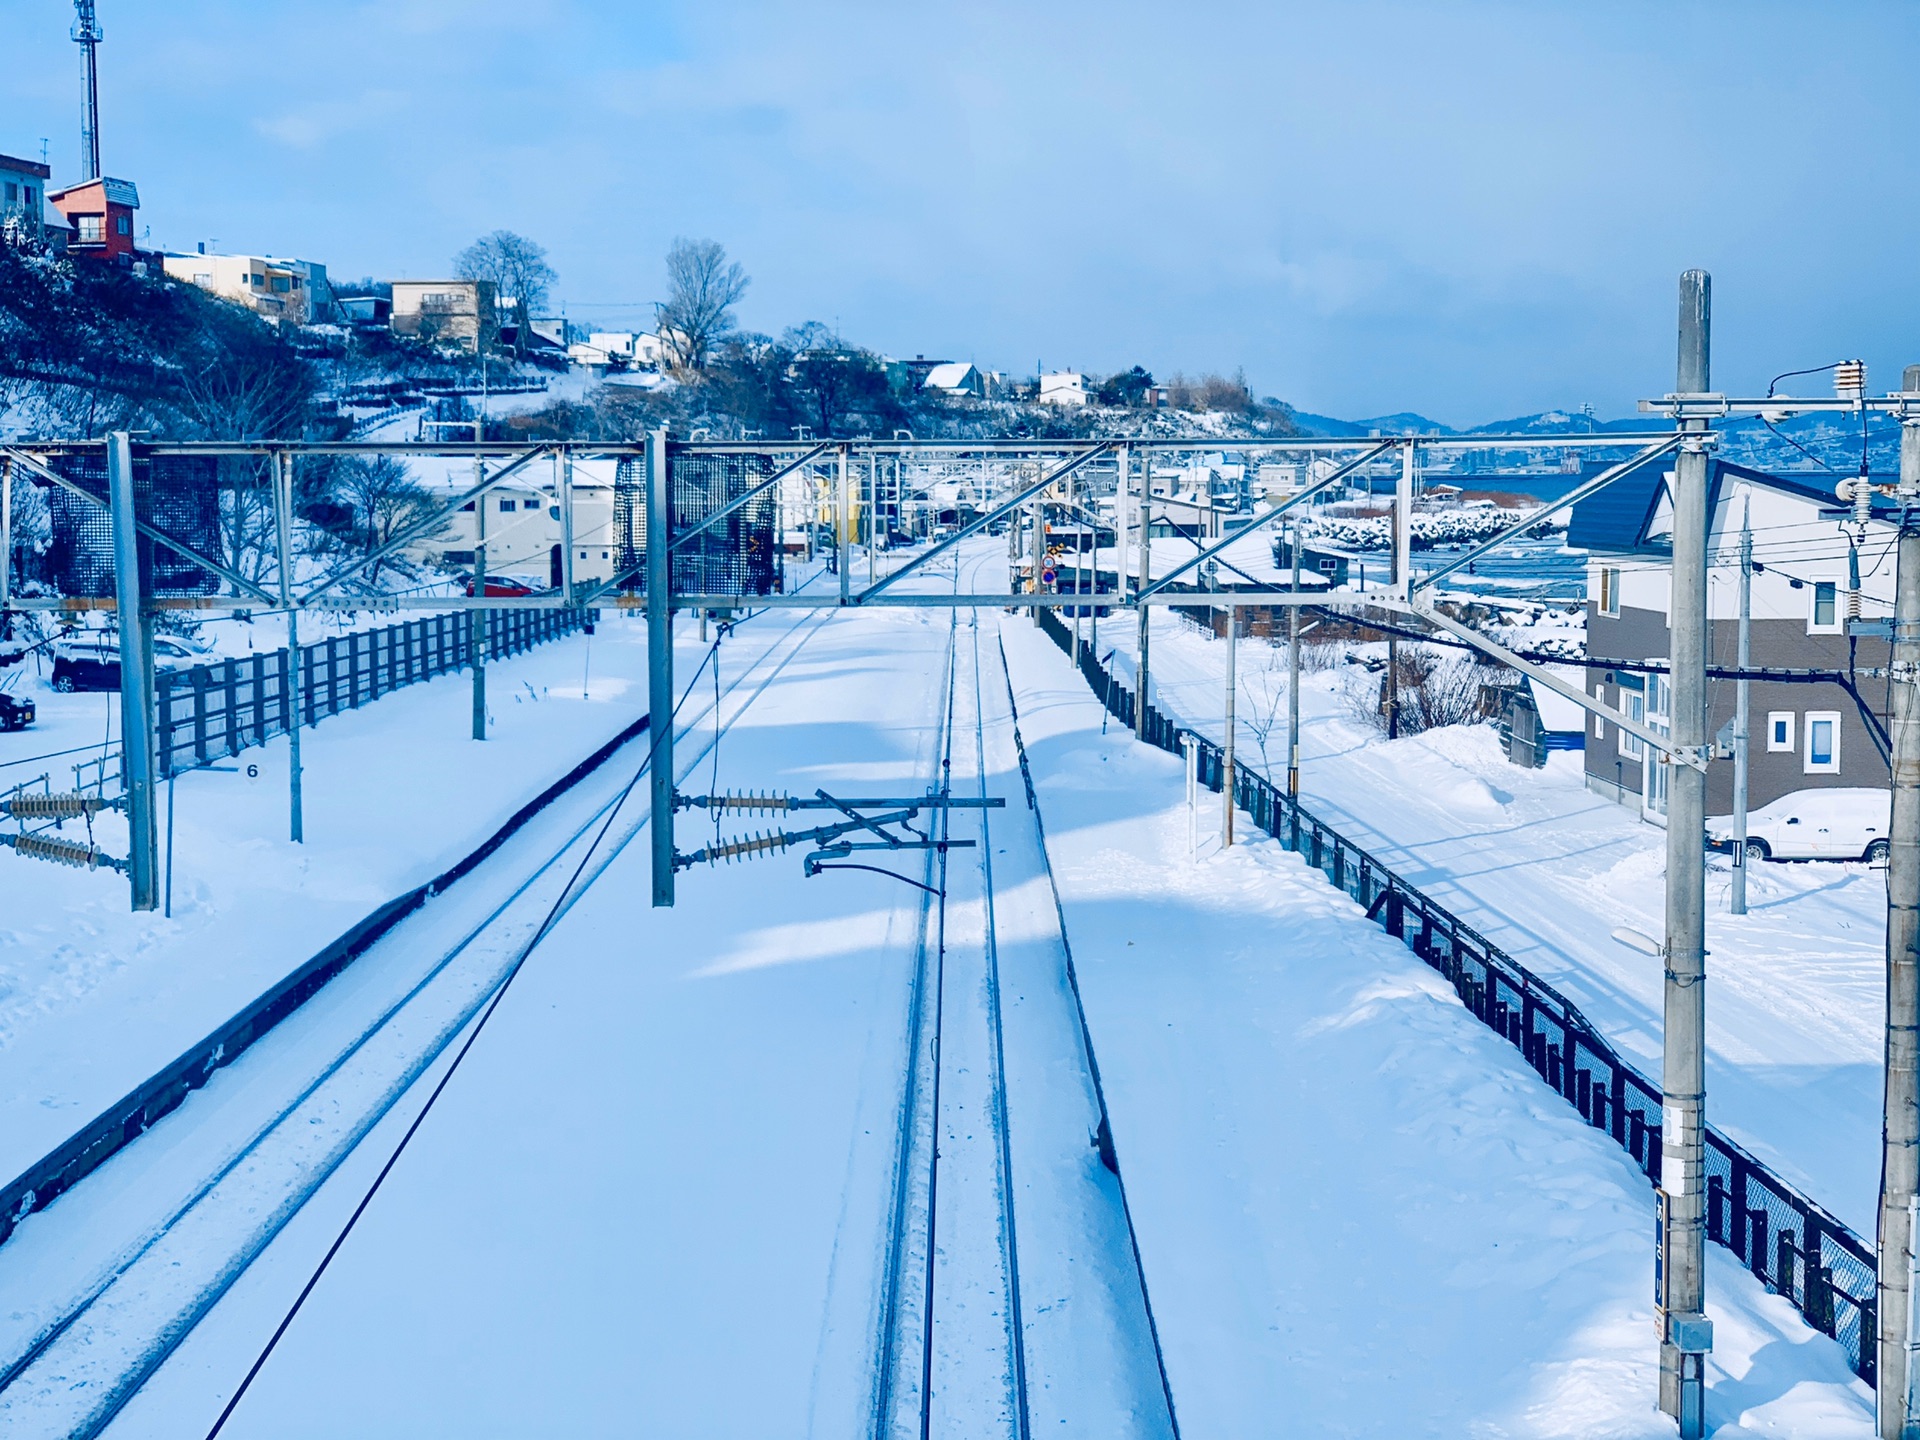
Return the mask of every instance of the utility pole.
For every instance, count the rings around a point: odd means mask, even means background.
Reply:
[[[649,700],[652,899],[653,907],[672,907],[675,897],[673,658],[672,639],[670,538],[671,524],[666,430],[662,428],[648,436],[645,455],[647,482],[646,529]],[[843,447],[840,460],[840,493],[844,501],[846,482],[846,455]],[[840,575],[844,592],[846,575],[843,531]]]
[[[1289,736],[1287,786],[1289,797],[1297,799],[1299,793],[1300,731],[1299,687],[1300,671],[1300,604],[1288,606],[1289,618]],[[1299,596],[1301,579],[1301,530],[1299,521],[1295,519],[1290,523],[1291,590],[1295,598]]]
[[[1137,606],[1137,648],[1135,737],[1144,741],[1147,737],[1149,689],[1150,607],[1145,602]],[[1143,593],[1151,582],[1150,551],[1152,451],[1143,451],[1140,480],[1141,492],[1139,508],[1140,532],[1138,563],[1139,590]]]
[[[1238,607],[1229,603],[1227,608],[1225,710],[1222,796],[1223,800],[1222,837],[1223,849],[1232,847],[1234,841],[1235,753],[1237,680],[1236,663],[1236,639],[1238,620]]]
[[[1038,594],[1041,588],[1041,576],[1045,555],[1044,499],[1037,495],[1028,505],[1030,559],[1029,593]],[[1034,624],[1038,627],[1041,615],[1040,607],[1034,606],[1032,613]],[[1043,474],[1043,467],[1035,467]]]
[[[1747,914],[1747,855],[1749,787],[1750,683],[1745,674],[1750,664],[1752,541],[1750,522],[1750,497],[1743,496],[1739,560],[1739,611],[1737,653],[1736,712],[1733,734],[1734,763],[1733,798],[1734,844],[1729,911],[1737,916]]]
[[[472,665],[472,739],[483,742],[487,737],[486,676],[488,614],[484,608],[487,572],[486,557],[486,521],[488,498],[484,493],[475,496],[475,536],[473,590],[476,606],[469,614],[469,635]],[[475,463],[475,485],[483,485],[485,478],[485,461],[476,454]],[[474,422],[476,444],[484,442],[484,418]]]
[[[1902,423],[1899,483],[1899,526],[1892,655],[1891,758],[1892,782],[1886,954],[1887,1013],[1882,1178],[1878,1223],[1878,1325],[1876,1382],[1879,1434],[1885,1440],[1907,1440],[1914,1435],[1915,1325],[1911,1288],[1916,1192],[1920,1190],[1920,897],[1920,514],[1920,422],[1909,418]],[[1902,390],[1920,393],[1920,366],[1906,368]]]
[[[122,736],[122,786],[126,798],[130,838],[128,869],[133,910],[158,909],[158,840],[154,788],[155,735],[150,622],[142,591],[131,434],[120,430],[107,436],[107,458],[116,583],[116,605],[119,641]]]
[[[1077,602],[1081,593],[1081,581],[1085,552],[1081,544],[1083,520],[1077,506],[1077,477],[1069,476],[1066,483],[1066,512],[1072,525],[1075,547],[1073,581],[1073,593]],[[1080,664],[1082,652],[1082,606],[1076,603],[1073,609],[1072,642],[1072,661],[1077,671]]]
[[[1704,1364],[1712,1345],[1712,1324],[1705,1315],[1704,1016],[1704,834],[1706,730],[1708,420],[1682,421],[1687,437],[1676,460],[1673,500],[1672,594],[1669,619],[1673,685],[1667,834],[1662,1143],[1656,1313],[1660,1334],[1660,1408],[1677,1419],[1681,1440],[1698,1440],[1704,1429]],[[1710,279],[1701,269],[1681,275],[1676,393],[1696,396],[1710,391]]]
[[[301,731],[304,708],[303,675],[297,611],[292,592],[292,455],[284,450],[278,455],[274,486],[276,541],[279,564],[280,601],[286,613],[288,632],[288,692],[283,698],[287,706],[289,750],[290,841],[304,844],[303,789]]]
[[[848,447],[843,444],[837,449],[836,512],[836,555],[839,601],[843,606],[850,602],[849,571],[851,547],[851,485]]]
[[[1402,449],[1402,464],[1397,483],[1393,519],[1393,590],[1399,599],[1411,598],[1411,509],[1413,498],[1415,463],[1415,446],[1410,440]],[[1387,638],[1388,652],[1387,679],[1387,735],[1390,740],[1398,738],[1400,729],[1398,637],[1390,631]]]

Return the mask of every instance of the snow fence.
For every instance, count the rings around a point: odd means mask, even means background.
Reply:
[[[1661,1089],[1627,1064],[1562,994],[1249,768],[1235,766],[1234,801],[1282,845],[1301,856],[1450,982],[1469,1011],[1518,1049],[1527,1064],[1591,1124],[1626,1149],[1651,1184],[1657,1185],[1661,1150]],[[1766,1287],[1794,1303],[1808,1324],[1841,1344],[1856,1375],[1875,1383],[1876,1267],[1874,1248],[1809,1198],[1798,1193],[1737,1144],[1710,1127],[1706,1134],[1709,1238],[1731,1250]],[[1198,748],[1201,782],[1217,793],[1223,785],[1224,755],[1219,747],[1148,704],[1144,727],[1136,727],[1133,688],[1102,664],[1088,645],[1079,650],[1079,670],[1108,712],[1166,752],[1182,754],[1182,736],[1191,735]],[[1042,610],[1039,625],[1069,656],[1074,652],[1073,634],[1055,614]]]

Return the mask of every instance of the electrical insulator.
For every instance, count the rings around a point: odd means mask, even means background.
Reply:
[[[8,839],[17,853],[79,868],[93,870],[103,863],[110,863],[96,846],[69,841],[53,837],[30,835],[16,835]]]
[[[117,801],[98,796],[69,793],[18,794],[0,802],[0,808],[14,818],[51,819],[64,819],[89,817],[117,807]]]
[[[1836,393],[1839,398],[1857,400],[1863,396],[1867,384],[1866,365],[1863,360],[1849,360],[1837,365],[1834,372]]]

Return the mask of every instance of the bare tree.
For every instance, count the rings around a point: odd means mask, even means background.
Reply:
[[[667,300],[656,306],[660,338],[673,368],[683,372],[704,371],[718,342],[735,329],[732,310],[751,282],[740,264],[729,261],[724,247],[718,241],[675,238],[666,256],[669,291]]]
[[[547,251],[534,241],[508,230],[497,230],[466,247],[454,259],[458,279],[492,281],[500,302],[512,301],[516,330],[515,355],[524,358],[535,308],[544,308],[557,275],[547,262]]]
[[[370,460],[350,459],[337,466],[334,479],[335,491],[341,501],[352,508],[354,519],[354,543],[362,554],[370,554],[428,518],[442,501],[413,479],[404,462],[385,456]],[[390,561],[376,561],[363,576],[369,585],[376,585],[382,567]],[[446,533],[444,523],[423,539]]]

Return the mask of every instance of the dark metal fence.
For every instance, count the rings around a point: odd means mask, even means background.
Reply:
[[[1235,801],[1254,821],[1354,898],[1373,919],[1447,979],[1475,1017],[1516,1046],[1527,1063],[1591,1125],[1620,1143],[1651,1182],[1658,1184],[1661,1138],[1661,1088],[1629,1067],[1567,998],[1252,770],[1235,765]],[[1856,1374],[1875,1382],[1875,1248],[1814,1202],[1798,1193],[1735,1143],[1709,1127],[1707,1138],[1708,1236],[1734,1253],[1766,1287],[1793,1302],[1809,1325],[1841,1343]],[[1084,646],[1078,668],[1108,711],[1129,727],[1134,725],[1135,699],[1131,686],[1114,675]],[[1149,704],[1144,734],[1158,748],[1179,754],[1182,733],[1192,733]],[[1219,747],[1197,734],[1201,780],[1214,792],[1221,788],[1224,757]],[[1040,611],[1041,629],[1071,655],[1072,631],[1050,612]]]
[[[291,712],[290,651],[283,649],[155,675],[160,767],[163,776],[206,765],[288,730]],[[468,615],[447,612],[384,628],[339,635],[300,648],[300,691],[303,726],[360,706],[402,687],[468,666],[472,631]],[[577,630],[598,613],[576,609],[484,610],[489,658],[504,658]]]

